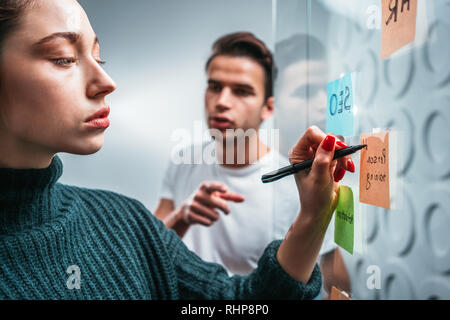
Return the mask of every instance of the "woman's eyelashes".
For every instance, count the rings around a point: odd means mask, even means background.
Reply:
[[[79,60],[75,58],[58,58],[56,59],[52,59],[53,63],[54,63],[59,66],[69,66],[76,63]]]
[[[76,58],[55,58],[57,59],[52,59],[52,62],[57,65],[67,67],[77,63],[80,60]],[[95,60],[99,65],[103,65],[107,62],[99,58],[96,58]]]

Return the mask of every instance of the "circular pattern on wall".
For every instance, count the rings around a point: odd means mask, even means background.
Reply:
[[[420,285],[419,294],[419,299],[426,300],[424,299],[431,300],[446,300],[450,299],[450,284],[445,282],[442,278],[434,277],[421,282],[423,283]]]
[[[450,163],[448,160],[450,157],[450,108],[449,104],[450,100],[448,97],[445,102],[438,107],[430,110],[425,120],[422,130],[423,144],[425,148],[428,162],[425,166],[427,168],[431,168],[426,172],[438,178],[448,178],[450,175]]]
[[[415,128],[414,123],[412,117],[409,112],[405,108],[401,108],[399,112],[395,112],[392,117],[388,118],[385,127],[389,128],[393,128],[399,135],[398,140],[399,144],[399,148],[401,147],[403,148],[398,150],[401,156],[401,163],[399,163],[397,173],[398,176],[405,176],[412,164],[415,157],[414,136]]]
[[[358,86],[356,92],[359,93],[357,97],[359,101],[355,101],[357,105],[363,105],[369,107],[373,105],[378,89],[379,78],[378,71],[378,62],[379,60],[376,54],[372,50],[368,50],[360,56],[360,58],[356,64],[354,70],[358,72],[356,80]]]
[[[426,69],[433,74],[433,85],[443,86],[450,82],[450,65],[448,62],[448,58],[450,55],[450,46],[443,46],[438,39],[443,39],[448,38],[448,34],[450,33],[450,26],[448,23],[441,21],[434,21],[429,28],[427,38],[428,39],[425,43],[423,49],[423,58]]]
[[[366,241],[369,244],[375,241],[376,238],[379,232],[378,233],[379,229],[378,217],[380,214],[384,214],[383,209],[379,207],[371,206],[367,206],[367,210],[364,214],[365,222],[364,226]]]
[[[448,231],[450,224],[450,214],[448,208],[450,208],[450,193],[448,190],[438,189],[435,188],[428,191],[423,199],[427,200],[428,202],[425,206],[425,213],[423,217],[424,220],[422,224],[424,227],[425,241],[424,245],[426,246],[422,251],[426,261],[429,263],[432,268],[440,272],[450,272],[450,243],[448,240]]]
[[[415,299],[415,295],[412,277],[409,271],[404,265],[403,261],[396,258],[391,258],[387,264],[382,267],[381,271],[382,283],[382,287],[381,289],[382,295],[381,299],[387,300],[396,299],[409,299],[407,300]]]
[[[415,65],[414,50],[411,50],[403,56],[392,59],[387,59],[383,61],[383,71],[384,79],[386,83],[386,90],[388,90],[398,99],[404,96],[409,90],[412,85],[415,73],[416,66]]]
[[[414,204],[406,188],[402,191],[405,198],[399,206],[402,207],[397,210],[389,210],[391,211],[384,210],[384,223],[386,232],[385,233],[389,237],[391,244],[389,247],[393,249],[396,254],[400,256],[406,255],[411,250],[414,245],[415,239],[415,226],[414,219],[415,215]],[[394,194],[392,198],[393,201],[399,201],[398,194]],[[395,202],[391,203],[395,206]]]

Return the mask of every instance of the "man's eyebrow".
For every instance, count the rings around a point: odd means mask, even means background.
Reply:
[[[244,83],[231,83],[231,86],[236,87],[248,89],[250,90],[254,90],[254,87],[248,84]],[[208,79],[208,84],[223,84],[223,82],[213,79]]]
[[[33,47],[38,47],[43,45],[56,39],[65,39],[71,42],[72,43],[76,43],[81,37],[82,36],[78,33],[74,32],[57,32],[43,38],[34,44],[33,43]],[[96,41],[98,42],[98,40],[96,37]]]

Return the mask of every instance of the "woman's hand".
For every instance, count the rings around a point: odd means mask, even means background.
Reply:
[[[338,181],[342,179],[346,170],[354,172],[354,166],[349,155],[337,160],[333,160],[335,149],[347,148],[346,144],[339,141],[332,135],[327,135],[318,128],[313,126],[307,130],[291,150],[289,158],[291,163],[296,163],[310,159],[315,158],[311,170],[302,171],[295,174],[295,178],[299,192],[301,205],[301,212],[289,230],[277,253],[277,259],[285,271],[293,278],[306,284],[310,278],[316,262],[328,225],[338,200]]]
[[[312,168],[309,170],[304,170],[295,174],[295,179],[300,196],[302,214],[308,215],[312,218],[323,218],[327,225],[337,205],[339,182],[343,177],[346,171],[354,172],[355,168],[350,156],[343,157],[337,160],[332,160],[334,156],[334,151],[348,147],[348,146],[331,134],[327,135],[318,128],[312,125],[298,141],[295,146],[291,149],[289,159],[292,164],[315,158]]]

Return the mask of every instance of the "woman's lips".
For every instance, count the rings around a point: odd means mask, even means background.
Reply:
[[[101,109],[86,120],[85,123],[88,127],[98,129],[105,129],[109,127],[110,123],[109,119],[107,118],[110,112],[110,107],[106,107]]]
[[[89,128],[100,129],[105,129],[109,127],[110,123],[109,119],[107,118],[97,118],[99,119],[94,119],[88,122],[86,122],[86,124]]]

